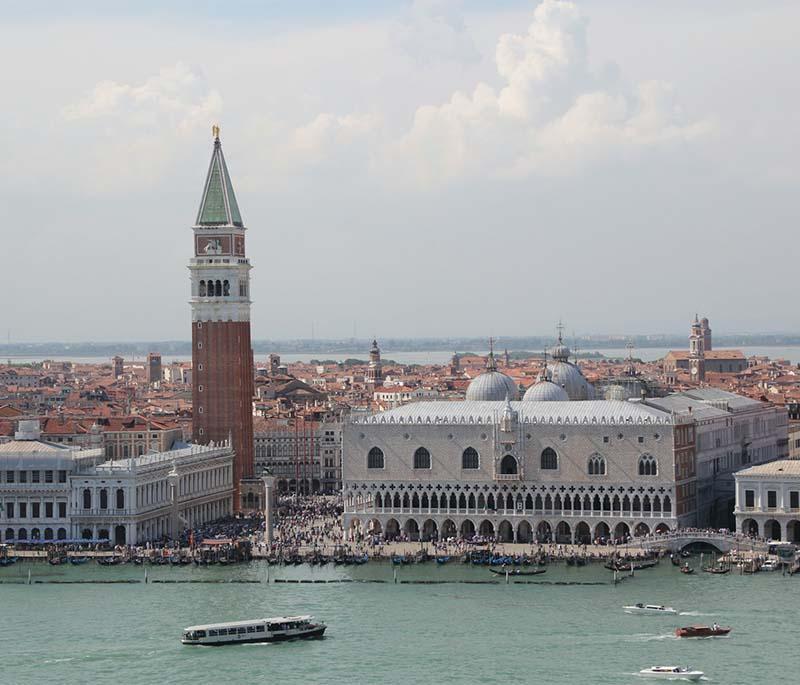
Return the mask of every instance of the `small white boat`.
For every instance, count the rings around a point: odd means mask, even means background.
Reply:
[[[705,674],[701,671],[689,669],[688,667],[672,666],[654,666],[646,669],[642,669],[639,673],[640,676],[664,679],[669,680],[681,680],[698,681]]]
[[[677,612],[674,608],[661,605],[657,605],[637,603],[638,604],[622,607],[626,613],[635,614],[664,615],[677,615]]]
[[[775,559],[768,559],[762,563],[761,567],[761,571],[776,571],[780,569],[781,565],[779,561]]]

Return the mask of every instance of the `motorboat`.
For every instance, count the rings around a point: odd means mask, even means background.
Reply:
[[[677,628],[675,632],[677,637],[714,637],[727,635],[733,630],[729,627],[723,627],[715,624],[711,626],[703,625],[695,625]]]
[[[684,574],[690,574],[694,573],[694,569],[687,564],[681,567],[680,568],[680,572]]]
[[[693,670],[687,667],[673,666],[655,666],[638,671],[640,676],[664,679],[669,680],[682,680],[697,681],[704,676],[704,672],[697,670]]]
[[[227,644],[271,642],[317,638],[322,638],[327,626],[320,622],[314,622],[312,616],[263,618],[255,620],[190,626],[184,629],[180,642],[186,645],[197,645],[218,646]]]
[[[631,614],[656,615],[677,615],[678,612],[673,608],[660,605],[637,603],[638,604],[623,607],[624,611]]]
[[[781,568],[781,564],[778,560],[774,559],[768,559],[762,563],[761,567],[761,571],[769,572],[778,570]]]

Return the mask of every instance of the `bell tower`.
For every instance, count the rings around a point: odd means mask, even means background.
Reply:
[[[690,371],[693,381],[705,381],[704,351],[704,337],[701,323],[696,315],[691,327],[691,331],[689,339],[689,355]]]
[[[189,264],[191,288],[193,384],[192,391],[193,413],[193,441],[199,444],[218,443],[230,439],[235,452],[233,470],[234,512],[246,508],[240,485],[254,476],[254,448],[252,410],[254,382],[250,327],[250,302],[249,274],[251,267],[245,251],[245,229],[222,151],[218,126],[214,126],[212,155],[193,232],[194,236],[193,256]]]
[[[383,377],[382,365],[379,346],[376,339],[374,338],[370,352],[370,358],[366,375],[366,380],[367,384],[375,385],[379,385],[382,383]]]

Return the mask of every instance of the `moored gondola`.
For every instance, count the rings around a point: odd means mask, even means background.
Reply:
[[[546,573],[546,569],[542,568],[536,568],[527,570],[511,567],[513,568],[490,568],[487,570],[496,575],[507,576],[533,576]]]

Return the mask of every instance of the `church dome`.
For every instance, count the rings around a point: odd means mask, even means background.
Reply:
[[[528,388],[523,397],[523,401],[569,401],[570,397],[563,388],[549,380],[541,380]]]
[[[466,399],[474,401],[505,401],[507,398],[513,401],[517,400],[519,396],[517,386],[511,378],[501,372],[494,370],[488,370],[474,378],[469,384],[466,393]]]
[[[553,383],[565,390],[570,400],[587,400],[594,399],[594,389],[583,376],[579,368],[575,365],[565,361],[556,361],[549,369]]]
[[[558,344],[550,350],[550,354],[554,361],[558,361],[567,362],[571,353],[570,348],[562,342],[560,338],[559,339]]]

